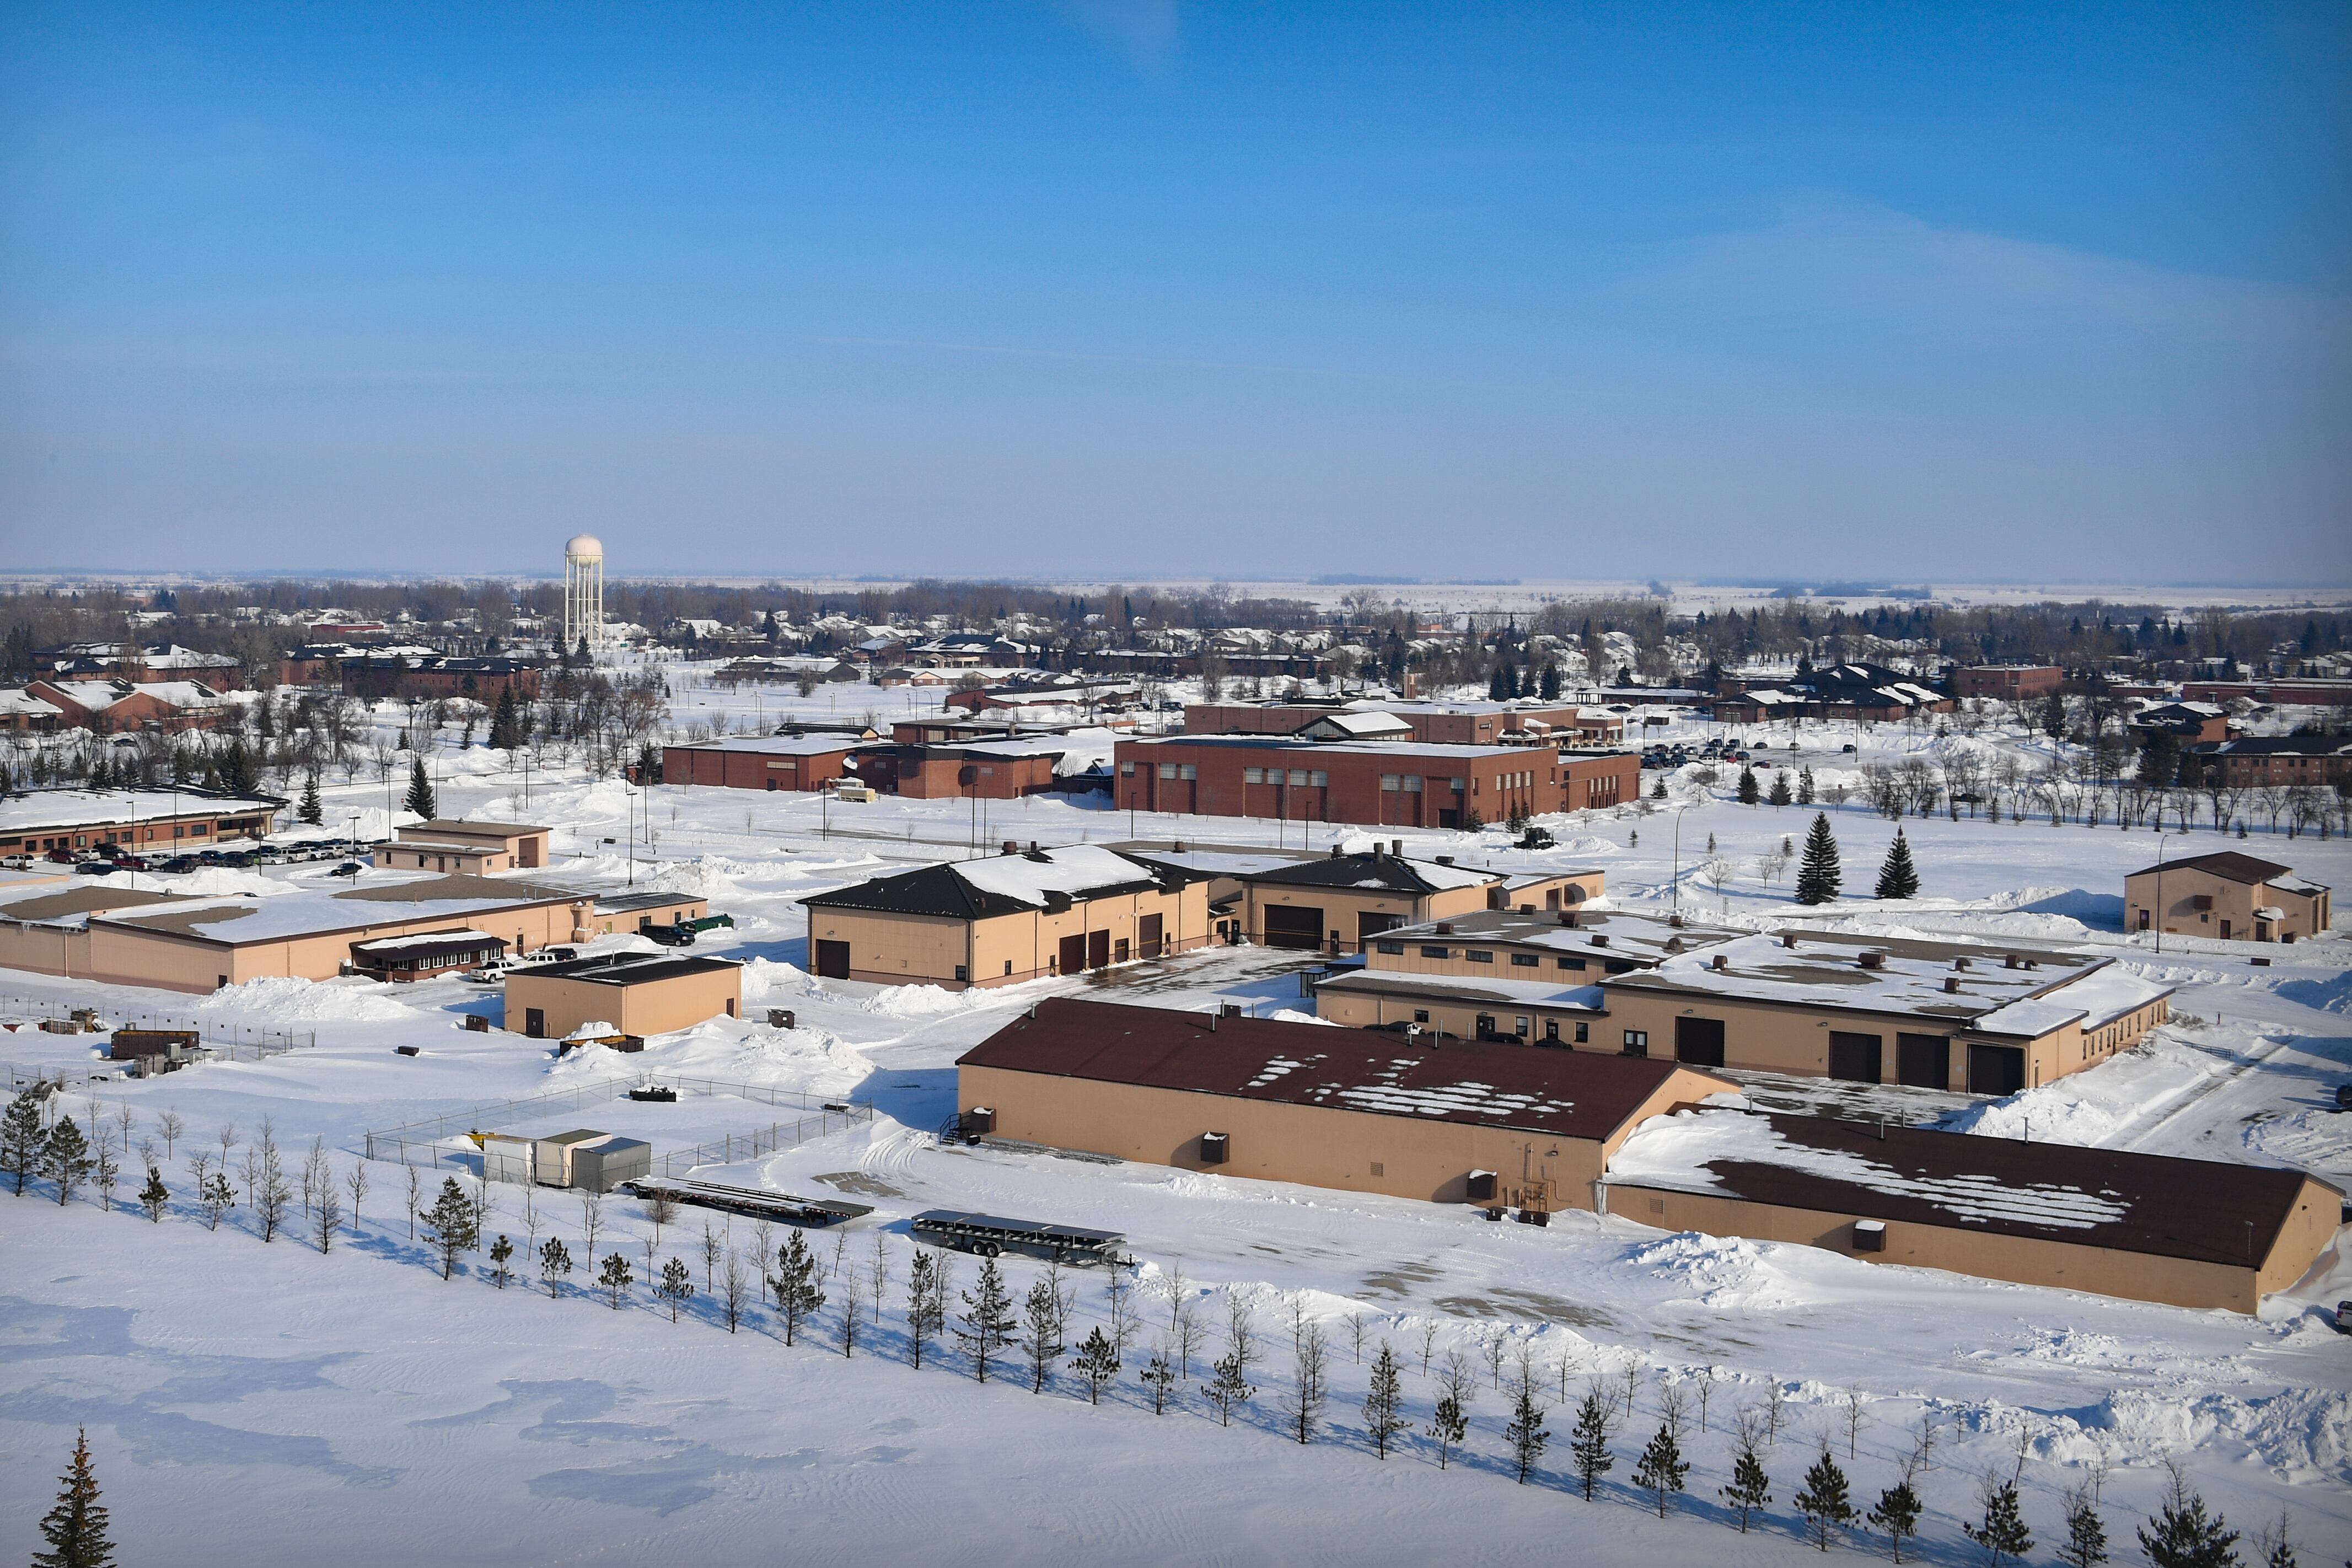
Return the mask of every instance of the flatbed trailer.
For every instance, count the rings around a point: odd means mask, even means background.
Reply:
[[[666,1196],[673,1202],[811,1228],[821,1228],[872,1214],[873,1206],[830,1199],[811,1199],[767,1190],[694,1180],[641,1178],[624,1184],[624,1190],[644,1200]]]
[[[1008,1251],[1048,1260],[1074,1263],[1117,1263],[1125,1238],[1123,1233],[958,1211],[930,1210],[915,1215],[909,1225],[917,1241],[990,1258]]]

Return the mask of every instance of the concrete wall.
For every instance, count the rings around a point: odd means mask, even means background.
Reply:
[[[560,1039],[587,1022],[606,1021],[626,1035],[650,1036],[687,1028],[713,1017],[733,1017],[740,1015],[740,970],[731,964],[722,969],[626,984],[606,984],[519,970],[506,980],[504,1028],[523,1033],[529,1009],[538,1009],[545,1016],[541,1037]]]
[[[2281,1289],[2299,1279],[2335,1237],[2340,1197],[2323,1183],[2308,1181],[2297,1209],[2259,1271],[2251,1264],[2223,1265],[1992,1233],[1977,1228],[1887,1220],[1884,1252],[1857,1254],[1851,1246],[1854,1219],[1874,1216],[1786,1207],[1730,1197],[1612,1183],[1607,1189],[1610,1212],[1661,1229],[1811,1245],[1874,1262],[1907,1265],[2030,1285],[2047,1286],[2196,1309],[2223,1308],[2252,1314],[2264,1291]]]
[[[1186,1169],[1439,1202],[1467,1202],[1466,1177],[1475,1169],[1498,1173],[1498,1202],[1510,1206],[1588,1209],[1605,1161],[1639,1121],[1724,1088],[1723,1080],[1678,1070],[1607,1141],[1572,1139],[1544,1133],[969,1066],[960,1068],[959,1108],[994,1108],[997,1136]],[[1230,1162],[1212,1167],[1201,1160],[1200,1135],[1223,1132],[1231,1138]]]

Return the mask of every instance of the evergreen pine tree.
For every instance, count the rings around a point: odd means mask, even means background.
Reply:
[[[610,1293],[613,1310],[619,1310],[622,1294],[633,1282],[632,1269],[625,1257],[616,1251],[608,1255],[603,1263],[599,1281]]]
[[[512,751],[520,742],[516,733],[516,707],[511,687],[502,687],[490,722],[488,742],[492,749]]]
[[[1795,803],[1801,805],[1814,805],[1817,796],[1815,781],[1811,767],[1809,763],[1800,770]]]
[[[1683,1458],[1678,1444],[1669,1426],[1662,1425],[1642,1453],[1633,1478],[1635,1485],[1653,1492],[1658,1516],[1664,1518],[1670,1495],[1683,1490],[1690,1465]]]
[[[961,1293],[966,1309],[955,1332],[972,1360],[976,1382],[986,1382],[989,1362],[996,1351],[1012,1341],[1016,1328],[1012,1300],[994,1258],[984,1258],[974,1290]]]
[[[320,793],[320,773],[314,766],[307,774],[304,792],[298,809],[298,815],[300,821],[312,826],[321,825],[323,821],[323,805]]]
[[[1776,807],[1785,806],[1792,803],[1793,797],[1786,769],[1776,771],[1767,800]]]
[[[674,1257],[665,1264],[656,1295],[667,1303],[674,1322],[677,1321],[681,1309],[694,1293],[695,1289],[690,1282],[690,1270],[681,1258]]]
[[[514,1253],[514,1246],[507,1236],[499,1234],[487,1251],[491,1265],[490,1277],[495,1286],[502,1291],[511,1276],[511,1271],[508,1266]]]
[[[2087,1486],[2070,1492],[2066,1500],[2066,1541],[2058,1550],[2057,1556],[2071,1568],[2100,1568],[2108,1559],[2105,1527]]]
[[[1842,883],[1838,847],[1824,813],[1817,813],[1815,820],[1806,837],[1796,884],[1795,898],[1799,904],[1817,905],[1832,901],[1838,898]]]
[[[152,1222],[160,1223],[168,1203],[170,1194],[157,1168],[152,1164],[147,1167],[147,1180],[138,1194],[138,1200]]]
[[[1907,1476],[1885,1491],[1866,1517],[1866,1523],[1888,1536],[1894,1563],[1900,1564],[1904,1540],[1916,1535],[1921,1508],[1920,1501]]]
[[[2009,1559],[2022,1559],[2032,1547],[2032,1536],[2021,1520],[2016,1482],[1987,1482],[1982,1519],[1979,1525],[1962,1524],[1963,1534],[1988,1552],[1988,1568],[1998,1568]]]
[[[1431,1437],[1436,1444],[1442,1469],[1446,1468],[1450,1451],[1464,1440],[1467,1428],[1466,1414],[1458,1397],[1449,1391],[1437,1401],[1428,1431]]]
[[[1570,1452],[1574,1469],[1581,1484],[1584,1500],[1590,1502],[1597,1479],[1614,1467],[1608,1447],[1608,1412],[1597,1392],[1589,1392],[1580,1405],[1577,1420],[1571,1431]]]
[[[1758,805],[1761,797],[1759,783],[1750,765],[1743,765],[1737,784],[1737,797],[1739,804],[1752,806]]]
[[[2053,691],[2050,695],[2044,708],[2042,720],[2042,730],[2053,740],[2063,740],[2066,731],[2066,710],[2063,695]]]
[[[438,816],[436,794],[427,773],[424,758],[420,752],[413,760],[411,779],[404,802],[404,808],[429,821]]]
[[[1506,1437],[1512,1449],[1518,1481],[1523,1485],[1539,1460],[1550,1435],[1541,1423],[1545,1411],[1534,1400],[1532,1384],[1523,1382],[1517,1392],[1512,1420],[1506,1428]]]
[[[1741,1533],[1747,1533],[1751,1515],[1767,1505],[1770,1500],[1769,1479],[1752,1441],[1742,1439],[1737,1457],[1731,1482],[1720,1489],[1725,1502],[1738,1511]]]
[[[1538,686],[1538,696],[1545,700],[1556,700],[1561,694],[1561,681],[1557,665],[1548,663],[1541,671]]]
[[[792,1231],[785,1245],[778,1250],[777,1273],[767,1281],[777,1298],[779,1314],[784,1325],[787,1346],[795,1343],[799,1326],[824,1305],[826,1298],[816,1283],[816,1260],[800,1230]]]
[[[26,1179],[37,1168],[45,1142],[39,1103],[31,1089],[15,1094],[0,1115],[0,1166],[14,1177],[16,1195],[22,1195]]]
[[[2141,1528],[2135,1532],[2153,1568],[2236,1568],[2238,1532],[2227,1529],[2224,1518],[2217,1512],[2209,1519],[2202,1496],[2188,1490],[2184,1475],[2177,1468],[2172,1470],[2168,1496],[2158,1515],[2149,1521],[2154,1529]]]
[[[1115,1377],[1122,1363],[1118,1350],[1097,1324],[1091,1331],[1069,1363],[1087,1384],[1091,1403],[1098,1405],[1101,1387]],[[984,1290],[986,1282],[984,1275],[982,1283]]]
[[[568,1249],[560,1238],[551,1237],[541,1247],[541,1273],[543,1284],[551,1300],[557,1296],[562,1277],[570,1273],[572,1267]]]
[[[68,1203],[74,1187],[88,1177],[95,1163],[89,1155],[88,1142],[70,1116],[62,1116],[50,1130],[40,1156],[39,1171],[56,1184],[59,1205]]]
[[[99,1505],[100,1489],[96,1483],[84,1429],[78,1429],[77,1443],[54,1508],[41,1520],[38,1528],[49,1549],[32,1555],[33,1568],[113,1568],[113,1546],[108,1538],[109,1510]]]
[[[1363,1405],[1366,1435],[1372,1440],[1378,1458],[1384,1460],[1390,1445],[1397,1433],[1409,1429],[1411,1423],[1403,1418],[1401,1383],[1397,1361],[1389,1344],[1383,1340],[1372,1369],[1368,1393]]]
[[[445,1177],[444,1185],[431,1208],[421,1216],[431,1233],[429,1238],[441,1261],[445,1281],[452,1277],[457,1258],[478,1244],[479,1237],[478,1216],[472,1203],[454,1177]]]
[[[1488,700],[1496,701],[1507,700],[1511,696],[1510,671],[1507,664],[1498,664],[1490,676],[1488,693]]]
[[[1809,1523],[1821,1551],[1826,1553],[1832,1527],[1850,1524],[1855,1516],[1849,1499],[1847,1479],[1825,1446],[1803,1479],[1803,1488],[1792,1500],[1793,1506]]]
[[[1874,889],[1874,897],[1881,900],[1916,898],[1919,889],[1919,879],[1903,830],[1899,827],[1880,870]]]
[[[1215,1362],[1213,1368],[1213,1376],[1204,1387],[1203,1394],[1218,1409],[1222,1426],[1230,1426],[1231,1415],[1235,1406],[1248,1402],[1257,1390],[1245,1381],[1244,1358],[1237,1352]]]

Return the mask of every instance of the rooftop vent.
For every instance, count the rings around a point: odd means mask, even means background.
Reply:
[[[1712,959],[1711,967],[1719,973],[1727,970],[1727,956],[1717,952]]]
[[[1232,1003],[1223,1003],[1220,1008],[1221,1014],[1225,1016],[1240,1016],[1244,1011],[1240,1005]]]
[[[1454,927],[1452,921],[1440,921],[1436,927],[1436,933],[1442,935],[1449,935],[1454,933]]]
[[[1559,914],[1559,923],[1563,927],[1574,929],[1579,923],[1577,912],[1571,909],[1562,909]]]
[[[1685,945],[1679,935],[1667,939],[1664,951],[1671,954],[1682,952],[1685,949]]]
[[[1881,970],[1885,968],[1886,955],[1883,952],[1866,951],[1858,955],[1858,962],[1862,967],[1871,970]]]
[[[2020,969],[2021,962],[2018,954],[2011,953],[2005,955],[2005,967],[2011,970]]]
[[[1609,936],[1605,933],[1594,933],[1591,939],[1591,945],[1604,948],[1609,945]]]
[[[1969,971],[1971,967],[1971,961],[1966,957],[1959,957],[1955,959],[1953,967],[1957,971]]]
[[[1017,840],[1006,840],[1002,842],[1002,855],[1007,857],[1014,856],[1020,852],[1020,847]]]
[[[1342,858],[1344,851],[1342,843],[1335,842],[1330,847],[1330,857],[1334,858]]]
[[[1943,983],[1943,991],[1948,994],[1958,994],[1960,990],[1959,981],[1957,976],[1947,976]]]
[[[1669,923],[1672,928],[1680,929],[1685,925],[1684,918],[1677,913],[1670,914]]]
[[[1435,857],[1436,864],[1451,867],[1455,863],[1455,858],[1451,855],[1442,855]]]
[[[1402,858],[1403,848],[1403,841],[1401,837],[1391,841],[1391,853],[1396,857]]]
[[[1793,931],[1782,931],[1780,935],[1781,944],[1784,949],[1792,950],[1798,946],[1798,935]]]

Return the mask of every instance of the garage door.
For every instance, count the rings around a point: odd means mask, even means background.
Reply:
[[[820,977],[847,979],[850,973],[850,943],[839,941],[815,940],[813,944],[815,973]]]
[[[1971,1093],[2003,1097],[2017,1092],[2024,1087],[2024,1053],[2021,1047],[1971,1044],[1969,1048],[1969,1089]]]
[[[1675,1021],[1675,1058],[1679,1062],[1707,1068],[1722,1068],[1725,1062],[1725,1026],[1722,1020],[1679,1016]]]
[[[1906,1086],[1927,1089],[1949,1089],[1949,1042],[1946,1037],[1898,1033],[1897,1081]]]
[[[1830,1041],[1830,1077],[1836,1079],[1876,1084],[1882,1081],[1881,1062],[1882,1040],[1880,1036],[1832,1031]]]
[[[1263,910],[1265,945],[1280,949],[1316,950],[1323,944],[1323,910],[1318,907],[1265,906]]]
[[[1062,938],[1058,946],[1056,968],[1061,974],[1078,973],[1085,966],[1087,949],[1086,936],[1082,933]]]

